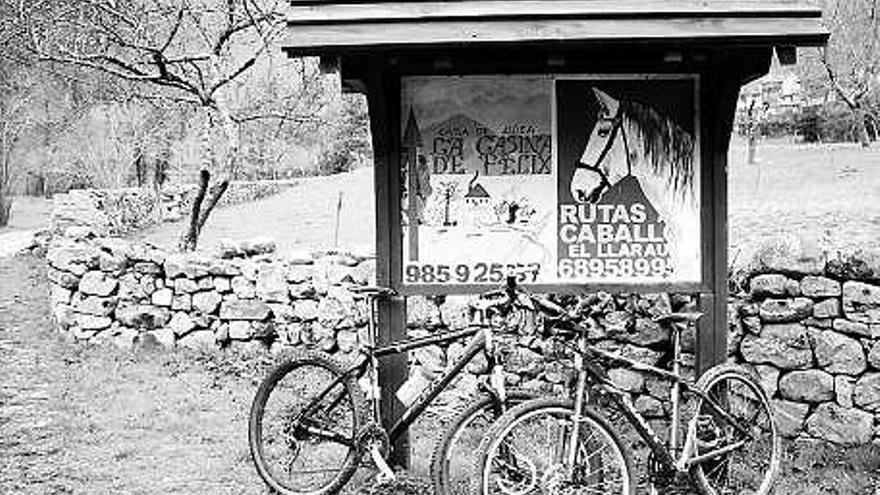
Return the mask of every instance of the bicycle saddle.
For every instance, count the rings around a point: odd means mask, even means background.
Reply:
[[[690,323],[696,322],[704,314],[699,312],[682,312],[678,313],[670,313],[658,316],[652,319],[657,323],[661,324]]]

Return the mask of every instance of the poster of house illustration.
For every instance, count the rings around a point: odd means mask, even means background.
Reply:
[[[696,153],[694,83],[692,78],[614,80],[602,78],[542,75],[502,76],[429,76],[402,78],[402,158],[405,190],[402,199],[404,282],[412,284],[499,284],[510,267],[518,268],[523,282],[557,284],[561,283],[701,281],[699,183]]]
[[[416,77],[403,79],[403,110],[406,114],[403,146],[405,155],[412,156],[407,193],[404,198],[405,238],[404,246],[405,280],[424,283],[500,283],[508,265],[533,268],[536,277],[541,270],[552,269],[555,228],[555,176],[552,162],[551,87],[546,76],[494,77]]]

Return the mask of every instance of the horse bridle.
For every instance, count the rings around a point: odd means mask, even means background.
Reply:
[[[599,175],[600,179],[600,184],[594,188],[586,198],[586,202],[595,203],[599,199],[604,191],[611,186],[610,180],[605,172],[601,170],[600,165],[604,160],[610,151],[617,137],[618,133],[622,133],[626,155],[628,173],[632,174],[629,153],[629,149],[625,134],[622,129],[622,116],[619,110],[617,116],[612,118],[612,129],[603,149],[598,158],[595,165],[588,165],[578,161],[574,169],[583,169],[591,171]],[[599,119],[609,120],[606,116]]]

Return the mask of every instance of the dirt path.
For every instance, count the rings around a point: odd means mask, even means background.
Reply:
[[[67,341],[53,331],[47,303],[44,261],[29,257],[0,258],[0,494],[31,495],[79,494],[88,495],[199,495],[265,495],[269,493],[252,466],[247,444],[247,418],[251,398],[273,358],[230,351],[206,354],[182,350],[155,352],[128,352],[108,346],[86,346]],[[416,433],[414,469],[423,476],[427,469],[427,456],[434,441]],[[396,487],[384,492],[365,485],[364,493],[395,493]],[[422,479],[413,493],[422,493],[427,485]]]
[[[241,370],[238,377],[210,371],[208,361],[180,354],[135,354],[107,348],[73,346],[51,332],[40,260],[28,258],[0,259],[0,410],[0,494],[262,494],[267,493],[251,467],[246,444],[246,416],[254,386],[247,370]]]

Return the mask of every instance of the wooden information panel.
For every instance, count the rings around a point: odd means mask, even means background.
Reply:
[[[573,284],[598,288],[623,285],[696,287],[704,284],[704,254],[698,112],[698,77],[694,75],[475,75],[471,76],[406,76],[401,79],[401,165],[404,173],[401,222],[404,289],[445,288],[451,292],[500,283],[509,269],[516,268],[522,283],[557,288]]]

